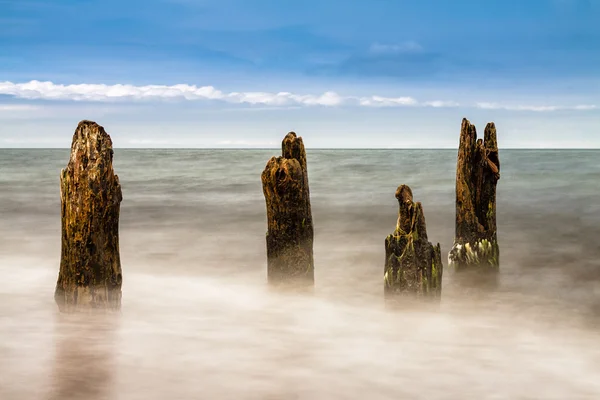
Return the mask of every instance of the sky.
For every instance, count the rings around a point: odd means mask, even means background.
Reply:
[[[146,147],[253,148],[278,147],[288,131],[298,132],[308,148],[457,148],[462,117],[468,118],[482,134],[486,122],[495,121],[500,148],[600,148],[600,0],[245,0],[0,0],[0,147],[69,147],[77,122],[89,118],[104,126],[116,147]]]

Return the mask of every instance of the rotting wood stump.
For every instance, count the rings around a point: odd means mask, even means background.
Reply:
[[[266,204],[268,229],[266,234],[267,256],[267,272],[268,282],[275,285],[304,286],[310,286],[314,284],[313,229],[305,147],[301,137],[297,137],[294,132],[289,132],[282,141],[282,157],[272,157],[267,163],[261,178]]]
[[[395,231],[385,239],[384,291],[386,296],[400,294],[411,294],[421,297],[439,298],[441,294],[443,267],[441,259],[441,251],[439,243],[434,246],[428,239],[425,218],[421,202],[413,202],[412,190],[406,185],[402,185],[397,188],[395,195],[398,200],[399,206],[398,218]]]
[[[113,152],[111,139],[102,126],[94,122],[84,120],[79,123],[73,136],[70,159],[66,168],[61,171],[60,187],[62,230],[62,243],[60,269],[55,292],[55,300],[61,312],[70,312],[82,309],[120,309],[121,297],[122,274],[119,251],[119,217],[122,194],[118,177],[113,170]]]
[[[499,268],[499,248],[497,238],[496,211],[496,189],[497,183],[500,178],[500,166],[497,141],[496,128],[493,122],[488,123],[484,132],[484,139],[477,139],[476,127],[463,117],[461,127],[460,140],[457,163],[456,184],[456,219],[454,244],[448,256],[449,263],[457,272],[469,270],[476,272],[497,272]]]

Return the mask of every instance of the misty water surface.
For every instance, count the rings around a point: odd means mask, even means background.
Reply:
[[[303,295],[275,292],[266,287],[265,207],[259,176],[268,159],[279,150],[115,150],[115,169],[122,183],[120,243],[124,282],[122,313],[108,316],[60,315],[53,301],[60,254],[59,171],[68,163],[68,150],[0,150],[0,399],[471,399],[600,399],[600,352],[597,316],[600,311],[600,162],[600,151],[501,151],[501,178],[498,184],[498,233],[501,252],[500,286],[494,291],[464,290],[447,269],[444,276],[442,300],[438,308],[389,309],[383,302],[384,237],[395,228],[397,207],[394,191],[399,184],[408,184],[424,208],[430,241],[440,242],[445,256],[453,243],[456,150],[308,150],[308,166],[315,231],[315,293]]]

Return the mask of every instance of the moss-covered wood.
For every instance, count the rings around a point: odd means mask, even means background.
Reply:
[[[122,195],[118,177],[113,170],[113,152],[111,139],[102,126],[90,121],[80,121],[73,137],[70,159],[66,168],[61,171],[60,184],[62,230],[62,244],[60,268],[55,294],[55,299],[61,311],[71,311],[96,308],[119,309],[121,304],[121,294],[122,274],[119,251],[119,214]]]
[[[305,148],[301,137],[297,137],[293,131],[286,135],[282,143],[282,157],[272,157],[268,162],[261,176],[263,191],[266,203],[268,230],[266,236],[268,266],[267,271],[269,284],[311,285],[314,283],[313,237],[313,223],[312,219]]]
[[[496,128],[493,122],[487,124],[484,133],[484,139],[477,139],[476,128],[466,118],[462,121],[457,163],[456,186],[456,225],[454,245],[449,254],[449,263],[458,271],[467,270],[490,271],[497,271],[499,267],[499,248],[497,238],[496,213],[496,189],[497,183],[500,178],[500,166],[497,141]]]
[[[439,297],[441,292],[443,269],[441,258],[441,252],[439,243],[434,246],[428,239],[425,218],[421,202],[413,202],[412,190],[407,185],[400,185],[397,190],[395,195],[399,203],[399,208],[397,224],[395,231],[385,239],[384,289],[386,296],[393,294],[413,294],[418,296]]]

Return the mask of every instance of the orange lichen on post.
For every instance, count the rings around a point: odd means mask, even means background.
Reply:
[[[61,171],[60,187],[62,232],[62,243],[60,269],[55,292],[55,299],[61,311],[68,312],[83,309],[96,309],[100,308],[118,310],[121,304],[121,294],[122,274],[119,251],[119,217],[122,194],[118,177],[113,170],[113,152],[111,139],[102,126],[94,122],[85,120],[80,122],[73,136],[70,159],[66,168]]]

